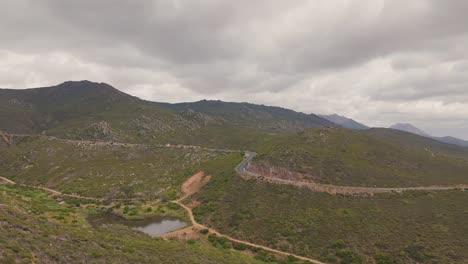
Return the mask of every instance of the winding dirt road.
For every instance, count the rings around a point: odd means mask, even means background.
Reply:
[[[305,257],[282,251],[274,249],[264,246],[246,241],[234,238],[227,235],[223,234],[218,231],[214,229],[201,224],[197,222],[194,216],[191,208],[181,202],[191,195],[197,192],[199,188],[195,188],[195,190],[189,192],[185,192],[184,187],[182,187],[185,193],[180,199],[170,202],[177,204],[183,208],[187,213],[191,222],[192,222],[192,226],[166,234],[166,236],[176,232],[182,232],[185,230],[191,229],[200,230],[207,229],[210,233],[214,234],[219,237],[223,237],[231,241],[231,242],[240,243],[269,252],[286,256],[293,256],[298,259],[316,264],[326,264],[317,260]],[[199,172],[186,180],[186,182],[192,180],[190,178],[199,177],[201,172]],[[200,184],[204,180],[199,180]]]

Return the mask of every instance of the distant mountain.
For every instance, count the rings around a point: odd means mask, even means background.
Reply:
[[[435,137],[410,124],[406,123],[399,123],[390,127],[390,128],[415,134],[425,137],[431,138],[440,142],[464,147],[468,147],[468,141],[449,136],[443,137]]]
[[[319,115],[319,116],[345,128],[356,130],[362,130],[369,129],[369,127],[352,119],[342,116],[335,114],[331,114],[333,115]]]
[[[446,144],[451,144],[466,147],[468,147],[468,141],[467,141],[457,138],[449,136],[445,136],[447,137],[432,137],[435,139],[441,142],[448,143]]]
[[[393,125],[389,128],[393,129],[407,132],[415,134],[426,137],[431,137],[429,134],[419,129],[411,124],[407,123],[398,123]]]

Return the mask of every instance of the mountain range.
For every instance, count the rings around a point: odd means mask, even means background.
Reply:
[[[214,138],[210,136],[210,132],[223,135],[226,140],[231,135],[230,142],[239,137],[239,141],[248,141],[248,137],[236,136],[248,130],[250,134],[256,131],[280,132],[293,131],[299,131],[309,127],[337,126],[335,124],[314,114],[306,114],[278,107],[274,107],[244,103],[232,103],[220,101],[210,101],[204,100],[191,103],[170,104],[145,101],[122,92],[107,84],[87,81],[69,81],[55,86],[29,89],[0,89],[0,129],[9,133],[26,134],[45,133],[51,135],[77,139],[90,139],[113,140],[140,142],[172,142],[195,143],[197,138],[204,137],[205,142],[215,141],[222,136]]]
[[[390,127],[392,129],[403,131],[410,133],[411,133],[425,137],[431,138],[438,141],[445,143],[450,144],[466,147],[468,147],[468,141],[467,141],[457,138],[449,136],[443,137],[439,137],[431,136],[431,135],[416,127],[411,124],[407,123],[397,123],[399,124],[395,124]]]
[[[335,114],[329,115],[306,114],[283,108],[245,103],[224,102],[217,100],[203,100],[196,102],[172,104],[146,101],[122,92],[108,84],[85,81],[68,81],[55,86],[25,89],[0,89],[0,130],[12,133],[26,134],[45,133],[73,138],[92,139],[168,142],[175,139],[193,143],[197,136],[206,135],[207,131],[223,131],[226,136],[248,130],[252,131],[285,132],[301,131],[306,128],[339,126],[355,130],[365,130],[369,127],[352,119]],[[463,146],[468,146],[468,142],[454,137],[434,137],[410,124],[399,124],[392,125],[390,128],[432,138],[441,142]],[[244,137],[237,141],[247,141]]]
[[[402,131],[433,139],[445,143],[464,147],[468,147],[468,141],[463,140],[455,137],[450,136],[440,137],[431,136],[431,135],[409,123],[398,123],[388,127],[391,129]],[[328,120],[342,127],[355,130],[366,130],[370,128],[369,127],[350,118],[349,118],[335,114],[330,115],[319,115],[319,116]]]

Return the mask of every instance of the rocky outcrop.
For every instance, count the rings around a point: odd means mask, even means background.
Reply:
[[[118,140],[118,139],[116,135],[113,131],[111,127],[108,123],[104,121],[100,121],[100,122],[90,124],[90,125],[82,129],[80,129],[73,134],[76,134],[70,137],[72,138],[88,139],[97,140],[113,141]]]
[[[275,166],[273,166],[263,162],[259,162],[257,163],[249,163],[246,168],[250,172],[257,175],[261,175],[268,178],[272,178],[284,180],[310,182],[313,177],[312,175],[303,174],[296,172],[292,172],[286,168]]]

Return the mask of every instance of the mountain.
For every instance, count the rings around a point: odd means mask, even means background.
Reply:
[[[447,137],[432,137],[435,139],[441,142],[448,143],[446,144],[451,144],[466,147],[468,147],[468,141],[467,141],[457,138],[449,136],[445,136]]]
[[[200,113],[206,114],[226,121],[233,125],[251,127],[273,131],[296,131],[311,127],[336,126],[332,122],[313,114],[307,114],[279,107],[259,105],[243,102],[244,103],[226,102],[218,100],[202,100],[197,102],[172,104],[162,103],[157,104],[172,110],[185,111],[191,110]]]
[[[464,147],[468,147],[468,141],[467,141],[457,138],[449,136],[443,137],[434,137],[412,125],[407,123],[400,123],[393,125],[389,128],[407,132],[425,137],[431,138],[440,142]]]
[[[36,133],[56,126],[65,121],[82,116],[104,111],[120,103],[129,103],[138,101],[138,99],[127,94],[123,93],[107,84],[84,81],[78,82],[65,82],[56,86],[28,89],[0,89],[0,129],[11,132],[20,133]]]
[[[335,114],[331,114],[333,115],[319,115],[319,116],[345,128],[357,130],[362,130],[369,129],[369,127],[352,119],[342,116]]]
[[[414,126],[408,123],[399,123],[392,125],[390,128],[392,129],[399,130],[415,134],[426,137],[431,137],[430,135]]]
[[[312,127],[336,126],[327,120],[315,115],[309,115],[282,108],[244,103],[233,103],[218,101],[202,101],[190,103],[171,104],[146,101],[126,94],[107,84],[87,81],[70,81],[55,86],[20,90],[8,89],[0,89],[0,130],[18,134],[36,134],[44,132],[50,135],[78,139],[93,139],[135,142],[176,143],[197,144],[215,146],[242,146],[251,141],[253,137],[264,132],[293,132]]]

